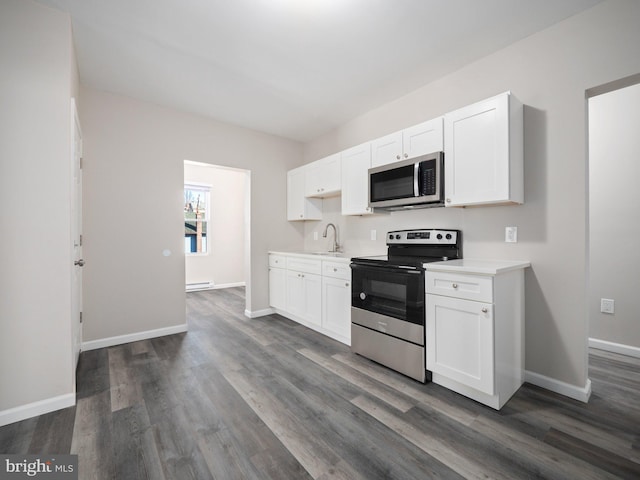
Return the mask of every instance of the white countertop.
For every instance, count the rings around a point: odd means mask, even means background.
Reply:
[[[424,264],[426,271],[452,272],[488,275],[495,275],[513,270],[526,268],[531,266],[530,261],[514,260],[496,260],[474,259],[461,259],[457,260],[451,260]]]
[[[342,252],[311,252],[289,251],[269,251],[268,254],[277,254],[289,256],[294,256],[322,260],[329,260],[333,261],[346,263],[350,263],[351,257],[349,254]]]

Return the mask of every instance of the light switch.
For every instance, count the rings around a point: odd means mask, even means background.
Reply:
[[[517,241],[517,227],[515,226],[507,226],[509,227],[505,227],[505,242],[508,243],[516,243]]]
[[[377,231],[374,229],[373,228],[370,232],[370,237],[372,241],[376,241],[377,239]]]

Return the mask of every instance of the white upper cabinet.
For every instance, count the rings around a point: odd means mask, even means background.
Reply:
[[[372,155],[371,168],[393,163],[402,159],[402,131],[399,131],[371,141]]]
[[[444,118],[445,158],[445,206],[520,203],[524,203],[523,186],[523,105],[508,92],[446,114]]]
[[[426,154],[443,150],[443,118],[441,117],[413,126],[401,131],[393,133],[372,141],[372,167],[375,167]]]
[[[360,145],[341,152],[342,172],[342,205],[341,210],[343,215],[356,215],[371,214],[372,210],[368,205],[368,169],[371,168],[371,142]]]
[[[306,165],[305,176],[305,195],[308,197],[327,197],[341,194],[341,158],[340,153],[337,153],[316,161]]]
[[[322,199],[313,199],[305,197],[305,167],[300,167],[287,172],[287,218],[289,221],[300,220],[318,220],[322,219]]]

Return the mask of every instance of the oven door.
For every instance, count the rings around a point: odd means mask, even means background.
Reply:
[[[425,315],[424,271],[419,269],[390,266],[375,266],[352,263],[352,306],[364,310],[419,325],[424,325]]]

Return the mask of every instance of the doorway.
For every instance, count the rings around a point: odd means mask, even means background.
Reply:
[[[189,291],[246,286],[249,280],[248,276],[250,261],[249,211],[250,201],[250,171],[246,170],[184,160],[185,205],[185,290]]]
[[[640,74],[587,91],[588,113],[588,255],[589,285],[588,290],[589,346],[595,348],[640,358],[640,326],[637,321],[637,313],[640,309],[640,297],[637,292],[637,273],[640,267],[640,252],[636,239],[640,237],[640,224],[637,220],[640,203],[640,190],[637,184],[640,173],[640,135]]]

